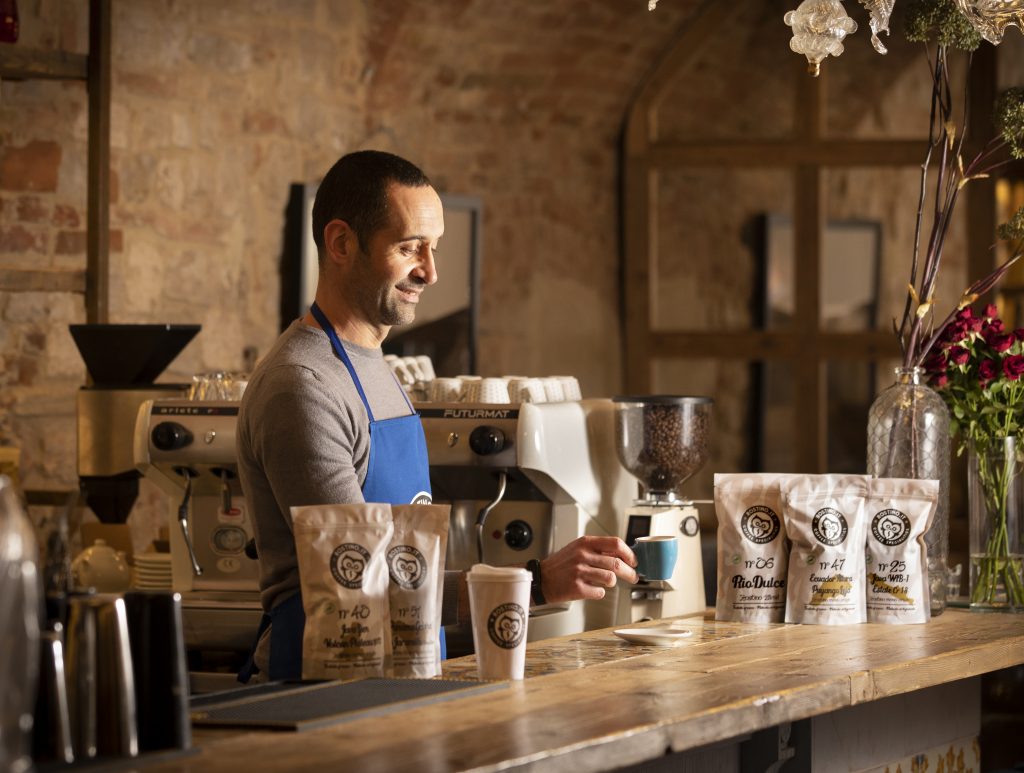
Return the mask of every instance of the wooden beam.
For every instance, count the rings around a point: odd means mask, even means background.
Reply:
[[[967,217],[967,282],[971,283],[987,275],[996,267],[996,251],[991,248],[996,239],[997,220],[995,188],[995,178],[971,180],[963,192],[966,199]],[[991,118],[997,92],[998,71],[997,60],[997,50],[995,46],[982,45],[973,53],[971,61],[967,136],[974,147],[980,147],[997,134]],[[987,301],[992,297],[990,292],[982,300]]]
[[[109,216],[110,190],[110,110],[111,88],[111,0],[90,0],[90,52],[88,58],[88,106],[89,128],[87,215],[87,279],[86,302],[87,322],[92,323],[106,323],[109,319]]]
[[[645,158],[654,166],[661,168],[676,166],[758,167],[763,168],[789,167],[809,164],[844,167],[919,166],[928,140],[803,140],[783,139],[775,140],[672,142],[657,142],[650,145]]]
[[[80,54],[76,54],[59,51],[45,51],[29,50],[5,45],[0,47],[0,78],[17,80],[24,79],[83,80],[87,80],[87,56]]]
[[[22,269],[6,267],[0,267],[0,291],[13,292],[59,292],[86,293],[86,273],[82,270],[52,269]]]

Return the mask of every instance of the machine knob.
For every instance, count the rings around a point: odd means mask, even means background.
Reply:
[[[505,434],[500,428],[484,425],[475,428],[471,433],[469,439],[470,448],[477,454],[483,456],[498,454],[505,446]]]
[[[521,520],[513,520],[506,527],[504,536],[506,544],[513,550],[524,550],[532,543],[533,535],[531,526],[527,523]]]
[[[165,451],[181,449],[191,444],[193,440],[193,435],[188,429],[181,425],[173,422],[161,422],[154,427],[151,435],[153,444],[156,448]]]

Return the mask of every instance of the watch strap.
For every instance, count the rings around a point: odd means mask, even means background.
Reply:
[[[531,583],[531,597],[534,604],[539,605],[547,604],[542,588],[542,578],[540,561],[536,559],[530,559],[526,564],[526,568],[530,571],[532,576]]]

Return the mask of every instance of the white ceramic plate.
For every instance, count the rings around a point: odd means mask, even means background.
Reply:
[[[662,627],[652,627],[650,628],[628,628],[615,630],[614,634],[628,642],[636,644],[642,644],[658,646],[676,646],[692,635],[692,631],[687,629]]]

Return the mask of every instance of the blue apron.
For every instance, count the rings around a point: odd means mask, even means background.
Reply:
[[[333,349],[348,371],[369,416],[370,447],[367,473],[361,488],[365,502],[397,504],[429,503],[431,494],[426,443],[420,418],[406,396],[412,414],[384,420],[375,419],[354,367],[333,327],[315,302],[310,311],[330,340]],[[300,592],[276,605],[262,620],[257,635],[257,643],[269,624],[271,630],[269,680],[301,680],[302,645],[305,617]],[[239,675],[240,681],[247,682],[253,673],[252,657]],[[445,656],[443,629],[441,635],[441,653]]]

